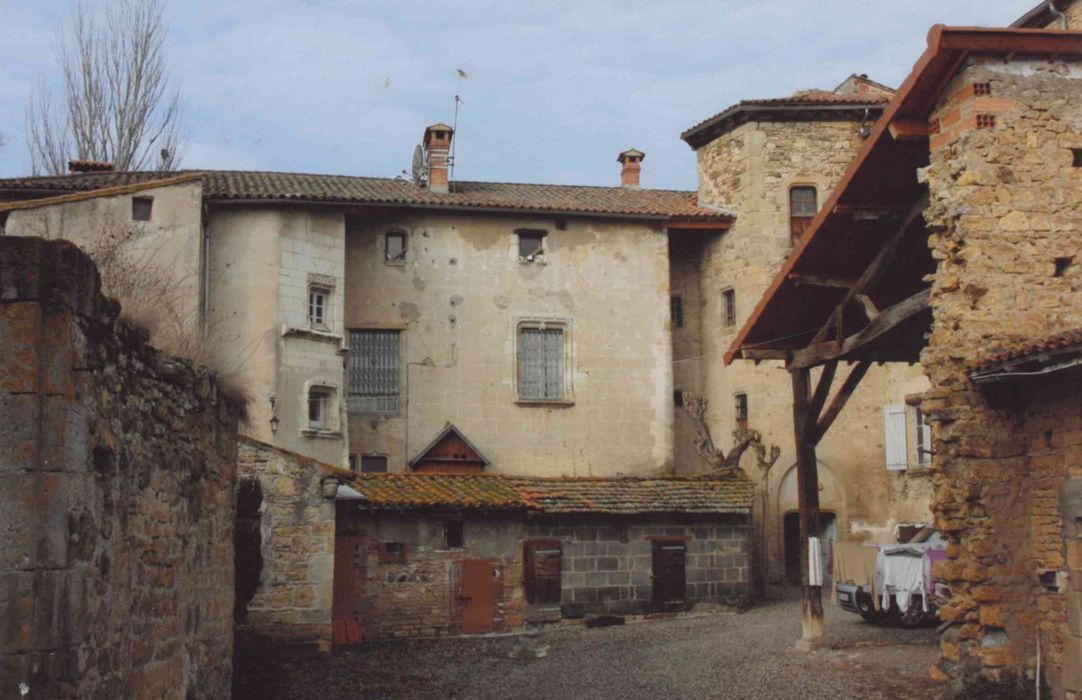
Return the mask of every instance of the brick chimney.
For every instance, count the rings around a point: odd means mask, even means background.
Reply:
[[[621,179],[621,187],[639,187],[640,183],[640,177],[641,163],[646,154],[633,148],[620,153],[617,160],[622,164]]]
[[[112,163],[88,160],[74,159],[69,161],[69,173],[110,172],[115,169]]]
[[[428,189],[433,192],[445,193],[449,192],[449,152],[453,135],[453,128],[445,124],[439,123],[427,127],[424,132],[423,145],[427,155],[428,165]]]

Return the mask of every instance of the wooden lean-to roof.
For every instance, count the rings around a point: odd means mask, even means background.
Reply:
[[[937,25],[929,32],[928,47],[875,126],[868,139],[771,284],[725,354],[726,364],[735,359],[784,359],[796,366],[812,366],[826,359],[917,362],[931,319],[924,276],[934,271],[922,217],[927,188],[917,181],[917,169],[929,164],[927,120],[945,86],[969,56],[1033,57],[1082,57],[1082,33],[1058,30],[954,28]],[[823,332],[830,323],[845,330],[841,340]],[[882,313],[868,312],[872,306]]]

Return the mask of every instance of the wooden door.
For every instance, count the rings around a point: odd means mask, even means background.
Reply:
[[[335,543],[333,581],[332,622],[333,642],[337,645],[358,644],[361,640],[360,625],[356,618],[356,606],[358,561],[364,554],[364,537],[337,537]]]
[[[487,633],[493,631],[493,587],[495,566],[492,562],[483,560],[465,560],[461,562],[462,580],[462,632],[469,634]]]
[[[653,582],[653,602],[656,608],[672,610],[684,606],[686,599],[686,576],[685,557],[686,547],[684,543],[679,541],[654,541],[652,556]]]

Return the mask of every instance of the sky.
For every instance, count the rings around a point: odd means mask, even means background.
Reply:
[[[452,0],[448,2],[340,0],[166,0],[168,69],[184,101],[182,167],[267,170],[393,177],[410,168],[412,152],[426,125],[454,119],[454,94],[460,95],[454,180],[619,185],[618,152],[633,146],[645,152],[643,187],[695,189],[695,153],[678,137],[683,130],[743,99],[782,97],[807,88],[831,89],[852,73],[867,73],[871,79],[897,87],[924,49],[931,25],[1006,26],[1036,4],[1035,0],[611,0]],[[0,153],[0,178],[29,173],[24,127],[26,105],[36,83],[58,88],[57,33],[72,11],[69,0],[0,0],[0,131],[6,143]]]

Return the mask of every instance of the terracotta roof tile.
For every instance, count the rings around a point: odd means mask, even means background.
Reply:
[[[1029,339],[1021,340],[1005,345],[998,350],[982,357],[970,367],[970,371],[979,371],[991,369],[1007,363],[1026,359],[1039,354],[1044,353],[1075,349],[1082,350],[1082,328],[1060,332],[1037,340]]]
[[[495,475],[393,474],[358,474],[351,482],[351,486],[365,497],[363,507],[373,509],[438,508],[515,510],[522,509],[542,513],[641,514],[646,513],[699,513],[718,514],[750,512],[754,489],[750,482],[699,477],[621,478],[532,478]]]
[[[349,176],[274,172],[207,170],[202,172],[204,196],[210,200],[257,201],[282,200],[445,209],[503,210],[623,216],[665,219],[726,222],[734,218],[731,212],[697,206],[697,192],[658,189],[455,181],[451,183],[451,193],[436,193],[416,186],[406,180]],[[19,195],[86,191],[160,179],[177,173],[143,172],[100,172],[57,176],[16,178],[0,180],[0,190]]]

